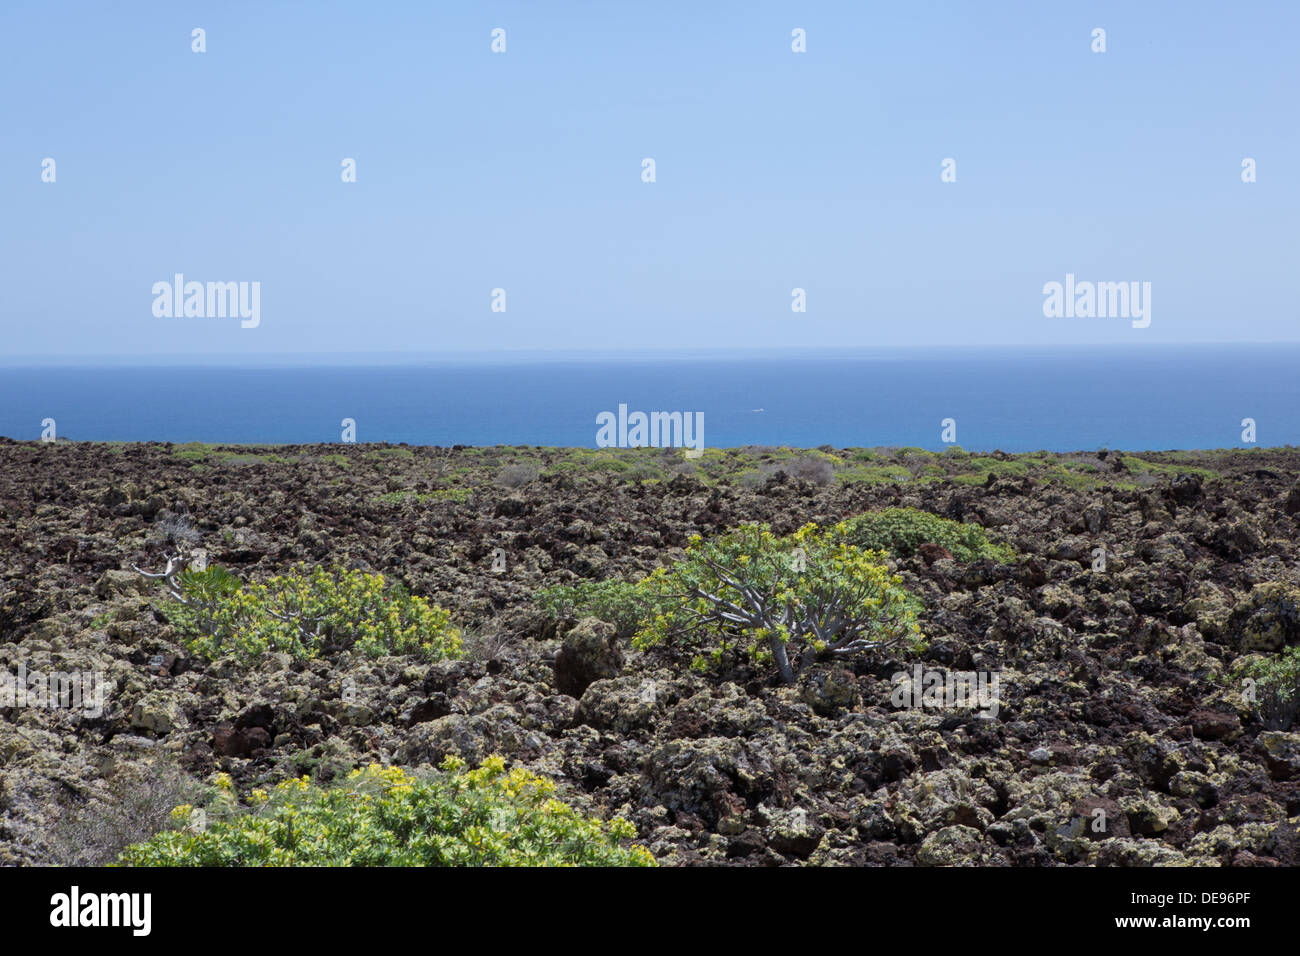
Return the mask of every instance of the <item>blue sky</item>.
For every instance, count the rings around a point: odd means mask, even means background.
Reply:
[[[1299,177],[1300,6],[1293,3],[482,3],[5,3],[0,10],[0,309],[1,355],[246,356],[309,352],[452,355],[463,350],[872,349],[877,347],[1299,341]],[[1045,319],[1042,286],[1070,272],[1089,280],[1152,282],[1151,327],[1135,330],[1123,318]],[[155,318],[151,287],[179,272],[191,280],[261,282],[261,325],[243,330],[236,319]],[[191,28],[206,29],[207,53],[191,53]],[[792,28],[807,31],[807,54],[790,52]],[[1257,160],[1258,182],[1241,183],[1242,158]],[[943,158],[957,160],[957,183],[939,181]],[[1107,30],[1107,53],[1090,51],[1092,28]],[[792,288],[806,289],[807,313],[790,311]],[[356,159],[358,182],[340,182],[343,158]],[[507,312],[490,311],[492,289],[506,289]],[[655,158],[657,182],[641,182],[642,158]],[[506,53],[489,50],[494,27],[506,29]],[[56,183],[40,181],[44,157],[57,161]]]

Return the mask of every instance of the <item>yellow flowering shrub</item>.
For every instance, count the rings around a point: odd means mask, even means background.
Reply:
[[[422,779],[399,768],[373,765],[352,772],[343,785],[326,789],[312,785],[306,777],[286,781],[268,791],[255,791],[246,811],[224,815],[200,828],[188,827],[194,808],[181,806],[172,813],[178,829],[165,831],[124,851],[118,863],[131,866],[654,866],[654,857],[642,846],[627,843],[636,833],[630,822],[617,818],[607,822],[585,816],[554,797],[554,783],[520,768],[507,771],[502,757],[492,756],[472,771],[458,758],[448,758],[439,774]]]
[[[386,582],[382,575],[342,569],[307,568],[299,566],[262,584],[240,585],[224,572],[220,589],[208,586],[207,578],[219,569],[186,573],[179,578],[187,596],[203,595],[202,614],[195,613],[199,603],[177,604],[169,612],[184,634],[189,651],[211,659],[230,653],[247,662],[268,653],[285,652],[298,659],[310,659],[324,653],[354,649],[370,656],[409,654],[434,659],[459,657],[462,640],[447,611],[405,591],[398,583]]]
[[[690,539],[685,559],[670,568],[658,569],[641,585],[654,594],[656,611],[636,634],[633,644],[642,649],[666,642],[695,651],[692,669],[705,670],[739,653],[747,653],[759,664],[774,664],[784,681],[793,682],[796,664],[807,658],[838,658],[884,648],[922,649],[923,642],[917,621],[919,601],[902,587],[901,577],[891,573],[879,553],[858,549],[846,539],[843,524],[824,532],[811,523],[788,537],[778,537],[765,525],[745,525],[707,541],[697,534]]]

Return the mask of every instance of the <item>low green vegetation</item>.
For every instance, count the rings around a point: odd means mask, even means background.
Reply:
[[[1125,467],[1135,475],[1152,474],[1167,477],[1183,474],[1195,475],[1205,479],[1217,477],[1217,473],[1209,469],[1179,464],[1168,464],[1160,462],[1154,462],[1131,455],[1122,456],[1122,461]]]
[[[412,459],[416,456],[412,449],[401,447],[379,447],[365,453],[365,457],[370,460],[382,462],[394,459]]]
[[[762,667],[774,665],[784,682],[794,681],[796,666],[813,658],[839,658],[887,648],[921,649],[923,643],[917,622],[919,603],[875,555],[849,544],[843,525],[822,533],[811,523],[789,537],[777,537],[764,525],[747,525],[708,540],[692,537],[686,558],[670,568],[659,568],[639,585],[650,597],[655,610],[633,639],[640,650],[667,643],[694,652],[693,668],[727,667],[744,655]]]
[[[976,524],[958,522],[912,508],[890,508],[863,514],[847,520],[844,524],[846,539],[857,547],[868,550],[885,551],[900,557],[912,556],[922,544],[933,543],[945,549],[960,561],[970,561],[986,557],[1004,563],[1014,560],[1015,553],[1008,545],[991,542],[983,528]]]
[[[906,483],[915,479],[909,469],[901,465],[880,465],[878,466],[857,466],[849,467],[837,473],[838,480],[849,484],[860,483],[869,485],[880,484]]]
[[[654,866],[656,861],[645,847],[626,844],[636,834],[632,825],[619,817],[608,822],[586,817],[554,798],[555,784],[520,768],[506,771],[503,758],[493,756],[471,771],[457,758],[447,758],[438,774],[423,779],[398,768],[375,765],[352,772],[343,786],[322,789],[305,777],[284,782],[269,791],[254,790],[246,807],[236,799],[229,777],[218,777],[218,795],[201,813],[188,804],[177,807],[171,815],[176,827],[125,849],[118,863],[129,866]]]
[[[352,650],[371,656],[410,654],[432,659],[459,657],[461,650],[460,632],[451,625],[449,612],[405,591],[403,587],[380,576],[352,570],[297,567],[262,584],[243,585],[224,569],[214,566],[204,571],[183,571],[176,578],[175,600],[168,608],[168,617],[180,628],[188,650],[211,660],[228,654],[250,663],[269,653],[285,652],[295,659],[312,659],[324,653]]]
[[[1288,730],[1300,715],[1300,645],[1291,645],[1278,654],[1251,655],[1238,662],[1231,672],[1231,678],[1247,695],[1246,699],[1253,707],[1261,722],[1269,729]]]
[[[1214,475],[1210,453],[1150,453],[1139,456],[1110,453],[1103,459],[1090,452],[1064,453],[1039,452],[1023,454],[972,453],[952,444],[937,451],[914,446],[840,449],[806,449],[777,446],[747,446],[739,448],[706,448],[698,457],[686,458],[681,448],[568,448],[552,450],[538,461],[542,475],[596,478],[610,477],[620,482],[665,481],[681,473],[712,487],[736,485],[758,491],[776,471],[820,485],[831,479],[842,483],[918,485],[937,483],[977,486],[1002,478],[1022,479],[1086,490],[1103,485],[1128,490],[1181,474]],[[536,449],[480,449],[505,467],[518,455],[536,455]],[[480,470],[460,466],[455,473],[475,478],[482,477]],[[1129,473],[1118,472],[1111,466],[1118,461],[1129,467]]]
[[[550,470],[550,474],[563,474],[567,473],[588,474],[604,473],[619,474],[629,471],[633,465],[624,457],[619,457],[613,454],[604,455],[593,455],[567,459],[556,463]]]
[[[260,444],[221,446],[200,442],[189,442],[173,446],[172,455],[180,460],[190,462],[197,466],[205,464],[235,465],[256,464],[288,464],[300,460],[300,456],[287,456],[269,451],[272,446]]]
[[[467,501],[471,494],[471,488],[457,487],[433,490],[421,493],[407,490],[391,492],[376,496],[370,500],[375,503],[388,504],[401,504],[409,502],[416,504],[438,501],[450,501],[460,503]]]
[[[202,443],[192,442],[173,447],[172,454],[179,459],[196,462],[203,462],[212,451],[212,447]]]
[[[573,585],[558,586],[538,592],[535,599],[539,607],[558,623],[572,622],[583,617],[594,617],[615,625],[619,637],[630,638],[652,611],[652,597],[641,584],[617,579],[599,581],[581,581]]]

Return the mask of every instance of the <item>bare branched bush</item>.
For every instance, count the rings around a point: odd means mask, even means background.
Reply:
[[[201,541],[202,535],[193,525],[189,517],[165,511],[159,514],[150,538],[152,543],[184,549],[194,547]]]
[[[1072,455],[1064,459],[1077,466],[1081,470],[1085,472],[1102,472],[1108,468],[1106,460],[1096,455],[1080,454],[1082,455]]]
[[[141,772],[126,772],[111,780],[104,799],[95,799],[60,815],[50,833],[50,863],[66,866],[100,866],[113,862],[127,846],[148,839],[169,826],[171,811],[177,806],[196,803],[205,790],[205,785],[171,764],[154,763]]]
[[[820,486],[828,485],[834,481],[834,469],[831,461],[813,456],[801,456],[787,460],[763,464],[759,469],[745,474],[740,480],[742,486],[748,488],[760,487],[769,479],[780,472],[789,478],[802,480]]]
[[[541,471],[536,464],[531,462],[520,462],[505,466],[501,471],[498,477],[498,482],[508,488],[518,488],[523,487],[537,480]]]
[[[449,448],[435,446],[425,449],[423,464],[428,473],[434,476],[441,477],[447,473],[453,463],[453,451]]]
[[[468,629],[462,632],[462,646],[466,659],[477,662],[485,662],[491,660],[515,660],[518,656],[518,647],[510,635],[494,629],[485,627]]]
[[[1273,686],[1266,687],[1261,694],[1257,706],[1261,721],[1266,729],[1287,731],[1296,725],[1300,712],[1300,680],[1293,679],[1290,687]]]
[[[783,468],[790,477],[800,479],[819,486],[830,484],[834,479],[834,471],[832,463],[826,459],[810,456],[802,456],[785,463]]]
[[[923,459],[912,457],[906,457],[901,463],[913,477],[920,477],[925,471],[930,462]]]

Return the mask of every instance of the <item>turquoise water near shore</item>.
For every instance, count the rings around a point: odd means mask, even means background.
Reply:
[[[940,450],[944,419],[955,419],[957,444],[974,451],[1091,450],[1102,447],[1144,450],[1244,447],[1242,419],[1254,419],[1258,446],[1300,444],[1300,345],[1246,346],[943,353],[902,352],[874,357],[765,357],[431,364],[377,367],[0,367],[0,435],[25,440],[40,438],[43,419],[53,418],[59,439],[278,443],[339,442],[344,418],[355,419],[357,441],[422,444],[595,446],[599,412],[638,411],[703,412],[705,445],[881,446],[910,445]]]

